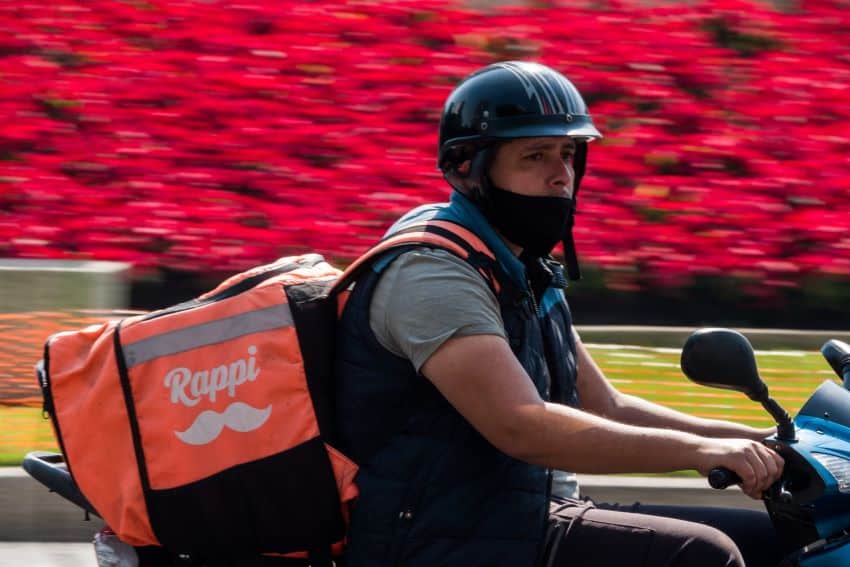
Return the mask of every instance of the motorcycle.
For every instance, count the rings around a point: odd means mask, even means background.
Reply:
[[[786,556],[780,566],[833,567],[850,565],[850,390],[850,345],[832,339],[823,345],[821,352],[843,383],[843,387],[829,379],[821,384],[793,418],[769,395],[768,388],[759,375],[752,346],[741,333],[725,329],[705,329],[693,333],[686,342],[681,355],[681,367],[686,376],[697,384],[739,391],[762,405],[777,423],[777,434],[764,440],[765,445],[778,452],[786,460],[782,477],[762,496]],[[729,469],[717,468],[708,473],[708,481],[713,488],[723,489],[741,480]]]
[[[850,565],[850,390],[850,345],[834,340],[828,341],[821,350],[827,361],[844,383],[843,387],[829,380],[820,385],[793,419],[769,394],[768,388],[759,375],[752,346],[743,334],[727,329],[703,329],[692,334],[685,343],[681,357],[681,367],[687,377],[700,385],[735,390],[762,404],[777,423],[777,434],[763,441],[766,445],[779,453],[786,461],[782,476],[762,497],[786,555],[780,567],[834,567]],[[170,554],[160,549],[131,548],[106,531],[98,534],[95,543],[99,567],[133,567],[149,565],[201,565],[194,558]],[[68,471],[61,454],[34,451],[25,457],[23,467],[34,479],[91,514],[98,514],[77,487]],[[712,487],[722,489],[741,481],[731,470],[719,468],[711,471],[707,479]]]

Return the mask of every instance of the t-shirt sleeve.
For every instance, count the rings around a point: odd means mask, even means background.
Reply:
[[[402,254],[385,269],[374,292],[370,308],[370,325],[379,343],[393,353],[410,360],[418,372],[428,358],[447,340],[454,337],[489,334],[506,337],[497,299],[482,276],[464,260],[445,250],[422,248]]]

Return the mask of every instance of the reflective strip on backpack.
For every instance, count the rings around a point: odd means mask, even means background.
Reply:
[[[290,308],[286,303],[256,310],[206,323],[190,326],[174,331],[164,333],[130,344],[124,345],[123,349],[128,369],[134,366],[162,357],[229,340],[254,333],[292,326],[293,322]]]

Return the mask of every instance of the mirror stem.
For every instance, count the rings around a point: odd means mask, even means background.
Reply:
[[[766,410],[767,410],[777,423],[777,438],[782,441],[792,442],[796,440],[795,428],[793,420],[789,414],[772,398],[767,397],[760,401]]]

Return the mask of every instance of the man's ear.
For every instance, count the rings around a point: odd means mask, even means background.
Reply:
[[[471,167],[471,160],[466,160],[454,167],[449,171],[445,172],[444,175],[448,182],[457,190],[464,194],[468,194],[474,188],[470,187],[469,175]]]

